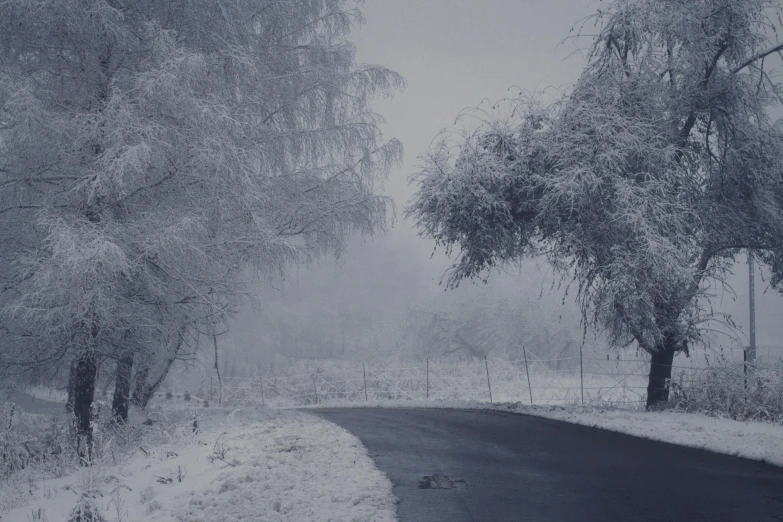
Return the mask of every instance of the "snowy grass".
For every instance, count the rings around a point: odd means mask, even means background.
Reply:
[[[236,412],[229,414],[216,413],[202,417],[198,433],[182,432],[167,443],[140,448],[121,462],[114,464],[106,455],[89,468],[83,468],[64,476],[29,481],[25,504],[0,513],[0,520],[64,522],[79,502],[88,504],[110,522],[150,521],[155,522],[264,520],[269,521],[298,520],[395,521],[396,501],[389,481],[374,465],[359,440],[334,424],[302,412]]]
[[[52,480],[57,480],[83,470],[79,465],[72,425],[65,414],[47,415],[26,412],[11,402],[0,403],[0,417],[3,423],[0,432],[0,453],[5,457],[0,460],[0,512],[27,505],[31,497],[35,497],[39,483],[47,484]],[[191,431],[193,414],[182,412],[153,412],[156,421],[151,425],[142,425],[143,416],[126,425],[118,426],[108,422],[108,409],[105,403],[96,402],[97,416],[93,424],[94,438],[93,458],[95,466],[89,469],[97,470],[123,462],[141,447],[149,447],[172,443],[186,435]],[[51,495],[51,488],[43,487],[43,495]]]

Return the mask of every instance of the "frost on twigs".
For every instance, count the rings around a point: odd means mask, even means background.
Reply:
[[[216,462],[226,464],[227,466],[234,467],[238,463],[236,459],[228,460],[228,453],[230,449],[226,446],[225,439],[225,431],[218,436],[213,446],[213,450],[211,454],[206,457],[211,464]]]
[[[783,423],[783,363],[772,366],[764,367],[753,365],[709,368],[700,372],[683,372],[671,382],[672,392],[671,400],[676,408],[690,412],[698,412],[713,416],[730,418],[735,420]]]
[[[82,496],[75,507],[68,516],[67,522],[106,522],[105,518],[95,504],[93,500],[86,496]]]

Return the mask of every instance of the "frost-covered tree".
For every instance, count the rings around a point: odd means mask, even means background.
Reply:
[[[409,210],[424,234],[449,248],[457,246],[461,252],[450,282],[481,275],[501,263],[528,255],[543,255],[576,286],[584,319],[603,328],[615,344],[635,343],[651,355],[647,407],[668,400],[667,384],[674,355],[703,339],[704,322],[713,318],[708,297],[720,288],[720,280],[741,252],[752,252],[772,269],[774,286],[783,290],[783,126],[771,118],[771,110],[782,102],[783,90],[770,66],[783,46],[773,40],[781,6],[772,0],[617,0],[604,5],[597,19],[600,30],[587,56],[587,65],[577,83],[564,97],[549,105],[528,96],[516,100],[512,117],[486,118],[480,129],[454,144],[448,137],[433,147],[416,179],[419,193]]]
[[[380,182],[402,153],[398,141],[384,142],[368,103],[375,94],[388,95],[404,84],[400,77],[382,67],[357,64],[347,35],[362,14],[343,0],[208,0],[182,3],[145,0],[0,0],[0,211],[4,238],[0,244],[3,320],[0,362],[4,367],[71,368],[74,407],[80,435],[89,438],[95,375],[100,365],[114,359],[122,376],[116,400],[127,405],[133,364],[146,395],[183,349],[191,351],[200,337],[214,335],[238,305],[252,275],[279,271],[289,262],[340,249],[348,235],[383,229],[388,203],[378,192]]]

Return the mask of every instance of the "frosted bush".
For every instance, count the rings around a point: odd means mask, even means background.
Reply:
[[[746,373],[743,365],[710,368],[696,372],[685,373],[671,383],[671,401],[674,407],[691,412],[699,412],[716,416],[723,416],[738,420],[757,420],[783,423],[783,363],[775,366],[763,368],[749,365]]]
[[[67,522],[106,522],[106,519],[103,517],[93,501],[86,496],[82,496],[77,505],[68,517]]]

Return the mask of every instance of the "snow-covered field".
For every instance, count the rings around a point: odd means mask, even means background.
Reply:
[[[51,477],[20,484],[25,503],[0,515],[1,522],[64,522],[80,500],[87,496],[108,522],[239,521],[396,521],[396,502],[390,482],[375,466],[358,439],[332,423],[302,412],[237,412],[226,416],[201,419],[202,430],[158,447],[140,449],[124,462],[110,466],[108,460],[59,478]]]
[[[302,361],[270,374],[248,378],[223,378],[220,389],[217,382],[203,394],[214,404],[221,395],[223,405],[263,405],[269,407],[286,408],[325,403],[343,404],[378,401],[414,400],[516,402],[538,405],[569,405],[574,404],[611,405],[642,408],[645,402],[649,370],[649,359],[626,354],[622,358],[590,357],[563,357],[555,359],[540,359],[531,357],[527,360],[481,359],[458,361],[443,358],[424,361],[402,360],[379,360],[372,363],[349,361]],[[706,385],[724,386],[745,395],[743,365],[725,360],[711,362],[701,354],[676,359],[672,374],[672,384],[681,390]],[[766,365],[752,365],[754,375],[766,377],[777,390],[783,377],[783,367],[770,362]]]
[[[531,357],[531,361],[485,360],[457,361],[445,359],[432,359],[428,361],[382,361],[364,364],[346,361],[301,362],[275,374],[254,378],[223,378],[221,391],[223,404],[249,405],[254,404],[283,408],[325,403],[340,404],[378,400],[461,400],[511,402],[517,401],[538,404],[568,404],[580,402],[640,405],[643,401],[647,383],[648,362],[642,359],[610,360],[603,358],[585,358],[581,371],[579,357],[542,360]],[[213,388],[213,403],[219,389]]]

